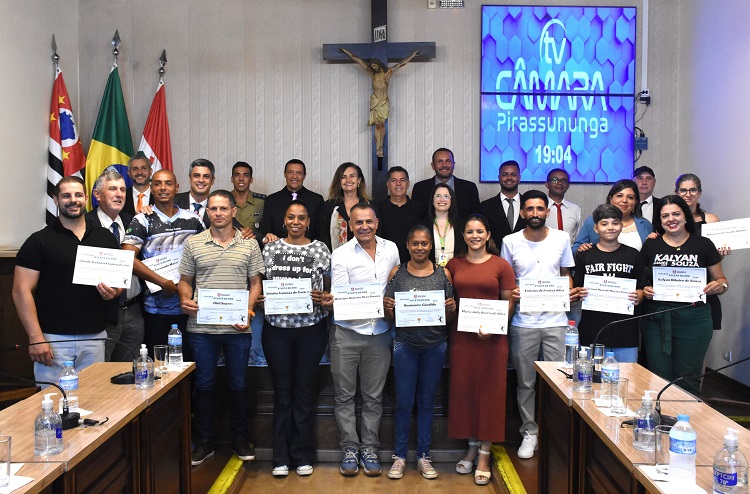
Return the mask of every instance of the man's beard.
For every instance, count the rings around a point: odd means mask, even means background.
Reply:
[[[76,219],[82,216],[85,212],[85,208],[82,206],[77,210],[79,211],[77,214],[69,213],[67,207],[63,207],[59,208],[59,213],[60,215],[70,219]]]
[[[545,227],[545,219],[537,217],[532,217],[534,218],[529,218],[526,222],[527,227],[532,228],[530,229],[538,230]]]

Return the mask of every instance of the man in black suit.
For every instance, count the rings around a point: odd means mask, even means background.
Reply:
[[[140,298],[141,286],[137,277],[133,276],[131,280],[131,286],[118,300],[118,304],[112,304],[107,315],[107,322],[106,326],[107,336],[124,344],[132,350],[132,354],[121,345],[117,345],[112,341],[105,341],[105,361],[132,362],[133,355],[137,355],[144,336],[144,326]],[[94,186],[93,194],[98,202],[98,206],[86,214],[86,220],[111,231],[120,244],[133,216],[123,210],[127,193],[124,180],[121,174],[112,168],[107,168],[98,178]]]
[[[633,178],[638,187],[640,197],[642,216],[652,223],[655,232],[658,219],[661,199],[653,196],[653,192],[656,182],[654,171],[649,166],[641,166],[634,171]]]
[[[520,195],[518,189],[520,181],[520,166],[516,161],[510,160],[501,164],[498,174],[501,190],[499,194],[481,203],[481,213],[489,219],[491,235],[498,249],[501,247],[503,238],[507,235],[524,229],[526,225],[523,219],[519,214],[521,208]]]
[[[212,162],[206,159],[196,159],[190,164],[189,171],[189,175],[190,191],[176,194],[174,200],[174,204],[180,208],[188,210],[193,212],[201,218],[206,228],[210,226],[206,208],[208,197],[215,180],[215,168]]]
[[[139,153],[131,157],[128,162],[128,174],[134,185],[126,189],[124,206],[122,212],[129,214],[131,217],[140,212],[142,206],[154,204],[154,199],[151,194],[150,183],[150,177],[152,173],[152,167],[148,158],[144,155]]]
[[[424,216],[428,215],[427,210],[432,202],[432,194],[435,185],[439,183],[447,184],[455,191],[459,216],[463,221],[469,214],[480,212],[480,204],[478,190],[475,183],[457,178],[453,174],[455,164],[453,152],[446,148],[440,148],[433,152],[431,166],[435,173],[434,177],[417,182],[414,186],[412,192],[412,199],[423,204],[426,208]]]

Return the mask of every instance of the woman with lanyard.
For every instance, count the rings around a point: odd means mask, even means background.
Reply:
[[[727,280],[721,266],[721,256],[712,241],[698,234],[693,215],[685,201],[677,195],[669,195],[661,199],[659,215],[660,223],[657,227],[658,236],[646,241],[640,253],[646,267],[646,278],[644,292],[647,302],[643,313],[653,313],[666,309],[677,307],[684,304],[654,300],[653,267],[706,268],[707,283],[702,290],[704,295],[721,295],[728,290]],[[669,381],[681,376],[697,376],[703,372],[703,363],[712,335],[712,324],[710,307],[704,305],[646,317],[640,322],[649,370]],[[701,388],[698,379],[685,379],[685,385],[691,392],[698,394]]]
[[[720,221],[719,217],[703,210],[698,202],[702,195],[702,187],[700,178],[697,175],[690,173],[679,175],[675,183],[675,193],[685,200],[693,216],[697,229],[697,233],[701,235],[701,226],[704,224],[718,222]],[[713,325],[713,330],[720,330],[722,319],[722,309],[720,301],[717,296],[708,296],[706,302],[710,305]],[[727,247],[721,247],[717,249],[722,257],[731,254],[731,249]]]
[[[434,188],[428,210],[428,216],[422,223],[432,231],[432,242],[433,248],[430,254],[430,260],[434,261],[438,266],[446,266],[449,260],[454,257],[455,252],[459,251],[465,246],[461,232],[463,228],[463,222],[458,216],[458,207],[453,189],[446,184],[437,184]]]
[[[310,225],[310,214],[305,203],[294,199],[287,208],[284,219],[284,227],[289,236],[264,246],[263,254],[267,280],[305,278],[311,278],[311,296],[313,305],[310,312],[291,314],[269,315],[267,309],[262,336],[263,347],[274,385],[273,456],[273,476],[288,476],[290,466],[295,468],[298,475],[305,476],[313,473],[313,463],[316,457],[315,434],[315,410],[316,406],[318,366],[326,348],[328,336],[325,314],[321,306],[324,295],[330,290],[330,251],[321,241],[309,239],[306,235]],[[260,295],[259,303],[266,302],[266,295]]]
[[[349,212],[354,205],[360,202],[370,202],[366,189],[365,180],[361,168],[356,164],[349,162],[345,162],[338,167],[331,182],[328,199],[323,204],[318,214],[319,230],[317,238],[324,242],[331,252],[353,238],[353,233],[349,227]]]
[[[640,203],[640,197],[637,184],[633,181],[628,179],[623,179],[614,184],[607,195],[606,202],[615,206],[622,211],[622,231],[618,238],[618,242],[640,251],[643,244],[653,230],[652,224],[641,216]],[[595,232],[593,217],[589,216],[584,222],[578,235],[572,247],[573,254],[591,249],[599,240],[599,235]]]
[[[396,390],[396,402],[394,462],[388,473],[388,478],[399,479],[403,476],[408,448],[409,430],[413,406],[416,398],[417,406],[417,467],[424,478],[433,479],[439,476],[431,463],[430,450],[432,431],[434,399],[446,358],[448,333],[446,324],[455,318],[456,305],[454,300],[450,274],[442,266],[437,266],[428,258],[432,244],[430,229],[422,224],[410,228],[407,238],[407,246],[411,259],[391,271],[384,299],[386,319],[395,320],[395,298],[397,292],[424,291],[443,291],[445,299],[445,318],[442,323],[432,326],[397,327],[393,352],[394,381]]]
[[[463,474],[472,474],[473,460],[478,461],[473,481],[480,486],[490,483],[491,471],[490,450],[493,442],[505,442],[506,396],[506,380],[509,351],[507,334],[487,334],[478,329],[478,333],[452,331],[450,343],[450,384],[448,433],[451,438],[468,439],[468,449],[463,459],[456,464],[456,472]],[[468,218],[462,232],[466,247],[448,263],[447,269],[451,273],[459,306],[462,298],[509,301],[508,314],[512,314],[514,307],[512,293],[516,286],[515,274],[510,264],[499,256],[499,252],[492,241],[487,219],[480,214],[472,214]]]

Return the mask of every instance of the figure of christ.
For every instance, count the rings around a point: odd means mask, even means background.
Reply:
[[[389,115],[390,105],[388,94],[389,83],[391,76],[395,70],[405,65],[420,53],[419,49],[393,66],[388,67],[378,60],[374,60],[368,63],[356,56],[348,50],[340,47],[340,51],[345,54],[358,64],[371,76],[372,80],[373,93],[370,98],[370,113],[368,123],[369,126],[374,126],[374,132],[376,144],[376,153],[378,157],[383,157],[383,149],[385,134],[385,124]]]

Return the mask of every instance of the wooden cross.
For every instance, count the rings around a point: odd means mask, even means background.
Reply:
[[[389,62],[401,62],[405,63],[414,52],[420,52],[412,61],[426,61],[435,57],[436,51],[436,42],[410,42],[388,43],[387,38],[387,0],[371,0],[372,43],[336,44],[323,44],[323,60],[334,62],[352,62],[357,61],[341,50],[346,50],[359,59],[369,62],[379,61],[387,67]],[[376,141],[376,126],[373,127],[372,195],[375,200],[384,199],[387,195],[386,183],[388,166],[387,123],[386,118],[383,138],[382,151],[382,156],[378,156],[378,151]]]

